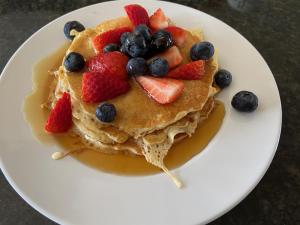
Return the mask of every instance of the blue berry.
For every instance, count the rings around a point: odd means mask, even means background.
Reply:
[[[193,45],[190,51],[190,57],[193,61],[200,60],[207,60],[211,58],[214,54],[214,46],[209,42],[204,41]]]
[[[161,52],[166,50],[172,46],[173,45],[173,41],[172,37],[170,33],[164,30],[160,30],[156,32],[155,32],[152,37],[151,46],[152,49],[157,52]]]
[[[128,61],[126,69],[128,74],[132,76],[137,75],[143,75],[147,74],[148,68],[147,63],[145,59],[140,57],[136,57],[138,58],[133,58]]]
[[[226,70],[222,69],[220,70],[215,74],[214,79],[216,84],[222,89],[229,86],[231,84],[232,80],[232,76],[230,72]]]
[[[125,44],[121,45],[120,50],[120,52],[126,55],[128,55],[126,49],[125,45],[123,45]]]
[[[70,34],[71,30],[75,30],[79,32],[83,31],[84,29],[85,31],[85,27],[82,24],[77,21],[71,21],[67,22],[64,26],[64,33],[67,39],[73,40],[75,36]]]
[[[85,65],[85,61],[82,55],[76,52],[71,52],[65,57],[64,64],[65,69],[71,72],[77,72],[83,69]]]
[[[103,49],[104,54],[105,53],[109,52],[118,51],[120,50],[120,46],[116,44],[110,44],[106,45]]]
[[[235,109],[241,112],[251,112],[255,110],[258,106],[258,100],[257,96],[253,93],[248,91],[241,91],[234,95],[234,96],[232,99],[231,104]]]
[[[127,38],[131,33],[129,32],[125,32],[121,35],[120,40],[121,44],[123,45],[125,42]]]
[[[104,103],[98,106],[97,105],[96,112],[96,116],[100,121],[105,122],[111,122],[115,119],[116,115],[116,110],[114,105],[109,103]]]
[[[137,26],[134,31],[135,34],[139,34],[143,36],[147,42],[150,42],[151,40],[151,32],[148,26],[144,24],[141,24]]]
[[[141,57],[145,56],[149,48],[147,43],[145,39],[142,35],[138,34],[130,34],[125,41],[125,43],[124,43],[127,54],[133,57]]]
[[[157,57],[159,58],[154,58],[149,64],[149,70],[151,74],[151,75],[159,77],[161,77],[167,74],[169,70],[169,68],[168,61],[162,58],[161,58]]]

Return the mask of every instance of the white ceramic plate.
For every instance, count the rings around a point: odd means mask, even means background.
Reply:
[[[70,20],[79,20],[87,27],[91,27],[106,19],[124,15],[123,6],[130,1],[113,1],[94,5],[77,10],[59,18],[44,27],[27,40],[12,57],[3,71],[0,84],[1,125],[0,136],[1,169],[12,186],[30,205],[49,218],[61,224],[128,224],[132,225],[201,224],[206,223],[222,215],[242,200],[258,183],[268,168],[276,150],[281,131],[281,105],[278,90],[271,72],[265,61],[253,46],[237,32],[222,22],[204,13],[191,8],[167,2],[145,1],[135,1],[146,7],[150,13],[160,6],[179,26],[189,28],[202,27],[208,40],[212,42],[219,50],[219,61],[221,66],[231,71],[233,75],[233,84],[218,96],[225,104],[227,112],[221,129],[205,150],[176,171],[183,180],[186,187],[180,190],[163,174],[141,177],[127,177],[108,174],[89,168],[70,157],[60,161],[53,161],[50,156],[55,149],[43,145],[37,142],[31,133],[29,126],[24,120],[21,110],[24,98],[32,89],[32,65],[51,53],[65,41],[62,29],[65,23]],[[230,100],[235,93],[243,89],[254,91],[259,99],[259,106],[256,112],[249,114],[237,113],[230,105]]]

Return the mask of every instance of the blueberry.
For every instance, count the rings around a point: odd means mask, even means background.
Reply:
[[[168,61],[162,58],[157,57],[152,60],[151,61],[149,64],[149,70],[151,74],[151,75],[159,77],[161,77],[167,74],[169,70],[169,68]]]
[[[138,58],[133,58],[128,61],[126,69],[128,74],[133,76],[136,75],[143,75],[147,74],[148,68],[147,63],[145,59],[140,57],[136,57]]]
[[[214,54],[214,46],[209,42],[204,41],[193,45],[190,51],[190,57],[193,61],[200,60],[207,60],[211,58]]]
[[[141,24],[137,26],[134,31],[135,34],[139,34],[143,36],[147,42],[150,42],[151,40],[151,32],[148,26],[144,24]]]
[[[121,35],[120,40],[121,44],[124,44],[127,38],[131,33],[129,32],[125,32]]]
[[[71,52],[65,57],[64,64],[65,69],[71,72],[77,72],[83,69],[85,65],[85,61],[82,55],[76,52]]]
[[[112,122],[115,118],[116,114],[116,110],[114,105],[109,103],[104,103],[98,106],[97,105],[96,112],[96,116],[100,121],[105,122]]]
[[[226,70],[222,69],[220,70],[215,74],[214,79],[216,84],[222,89],[229,86],[232,80],[232,76],[230,72]]]
[[[253,93],[248,91],[241,91],[234,95],[234,96],[232,99],[231,104],[235,109],[241,112],[251,112],[255,110],[258,106],[258,100],[257,96]]]
[[[120,52],[126,55],[127,55],[127,53],[124,43],[122,46],[121,44],[120,51]]]
[[[77,21],[71,21],[67,22],[64,26],[64,33],[67,39],[73,40],[75,36],[70,34],[71,30],[75,30],[79,32],[83,31],[84,29],[85,31],[85,27],[82,24]]]
[[[145,39],[142,35],[138,34],[130,34],[125,41],[125,43],[124,43],[127,54],[133,57],[141,57],[145,55],[146,55],[147,52],[149,47]]]
[[[164,30],[160,30],[156,32],[155,32],[152,37],[151,46],[152,49],[157,52],[161,52],[166,50],[172,46],[173,45],[173,41],[172,37],[170,33]]]
[[[120,50],[120,46],[116,44],[110,44],[106,45],[103,49],[104,54],[105,53],[109,52],[118,51]]]

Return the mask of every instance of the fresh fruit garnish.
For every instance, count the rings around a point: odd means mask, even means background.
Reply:
[[[117,44],[119,44],[121,35],[126,32],[130,32],[133,30],[129,27],[120,27],[122,28],[118,28],[104,32],[99,35],[95,36],[92,42],[93,44],[94,50],[95,48],[96,53],[101,53],[104,47],[105,46],[112,43]]]
[[[72,112],[71,99],[69,94],[65,92],[64,92],[62,96],[56,103],[54,107],[51,111],[48,117],[47,121],[45,125],[45,129],[47,132],[54,133],[62,133],[66,132],[71,128],[72,124]]]
[[[149,63],[149,71],[152,76],[160,77],[164,76],[168,73],[169,69],[168,61],[167,60],[163,58],[155,57]]]
[[[144,58],[138,57],[137,58],[133,58],[128,61],[126,69],[127,69],[127,73],[132,76],[140,75],[144,75],[147,74],[148,70],[148,66],[146,60]]]
[[[186,64],[182,65],[171,71],[167,74],[167,77],[176,78],[176,79],[193,80],[197,80],[201,78],[204,74],[205,70],[205,61],[201,60],[196,61]]]
[[[85,64],[85,62],[84,57],[80,54],[76,52],[71,52],[65,57],[64,62],[64,66],[66,70],[72,72],[76,72],[80,71],[84,68]]]
[[[142,35],[138,34],[130,34],[125,41],[124,46],[125,46],[125,50],[127,54],[133,57],[142,57],[146,55],[149,49],[149,46],[145,39]]]
[[[190,51],[190,57],[193,61],[200,60],[207,60],[211,58],[214,54],[214,47],[210,42],[202,41],[204,42],[197,43],[193,45]]]
[[[87,72],[83,74],[82,83],[82,98],[84,102],[91,103],[98,103],[107,100],[111,99],[127,92],[130,88],[130,87],[127,81],[123,80],[116,76],[107,76],[107,74],[96,72]]]
[[[232,76],[230,72],[226,70],[222,69],[220,70],[215,74],[214,79],[215,83],[222,89],[229,86],[232,80]]]
[[[110,123],[108,122],[112,122],[115,118],[116,114],[116,109],[114,105],[109,103],[104,103],[98,106],[97,105],[96,112],[96,116],[100,121]]]
[[[152,16],[151,15],[149,21],[151,29],[155,30],[162,29],[163,29],[169,26],[169,21],[167,17],[165,15],[161,8],[160,8],[156,10]]]
[[[184,88],[184,84],[182,81],[168,78],[158,78],[146,76],[140,76],[136,77],[136,79],[139,84],[140,84],[150,97],[154,99],[157,102],[161,104],[165,104],[174,102],[181,94]]]
[[[154,52],[161,52],[166,50],[172,46],[173,42],[173,41],[172,37],[170,33],[164,30],[159,30],[153,34],[151,43],[151,47]]]
[[[80,32],[84,30],[85,30],[85,28],[80,22],[76,21],[71,21],[67,22],[64,26],[64,33],[67,39],[72,40],[73,40],[75,36],[70,34],[70,32],[73,30],[77,30],[75,31]]]
[[[176,46],[182,47],[183,46],[185,41],[187,37],[187,31],[179,27],[175,26],[170,26],[164,29],[169,32],[170,33],[171,33],[173,39]]]
[[[141,6],[137,4],[130,4],[132,5],[127,5],[124,7],[129,19],[134,26],[138,26],[140,24],[144,24],[148,25],[149,23],[149,17],[147,12],[146,9]]]
[[[179,65],[182,61],[183,59],[181,54],[179,50],[175,45],[164,52],[157,55],[157,57],[163,58],[167,60],[169,65],[169,67],[170,69],[175,67]]]
[[[139,34],[143,36],[147,42],[150,42],[151,40],[151,31],[149,27],[144,24],[141,24],[137,26],[134,31],[135,34]]]
[[[90,72],[97,72],[108,75],[109,76],[114,76],[123,79],[127,79],[127,75],[126,66],[128,62],[128,57],[122,53],[115,51],[113,52],[103,53],[95,56],[91,58],[87,61],[87,67]]]
[[[125,42],[127,38],[131,33],[132,32],[125,32],[121,35],[120,40],[121,44],[123,45]]]
[[[104,54],[105,53],[109,52],[118,51],[120,50],[120,46],[117,44],[110,44],[106,45],[103,49]]]
[[[237,110],[241,112],[253,112],[258,106],[258,100],[257,96],[253,93],[248,91],[241,91],[234,95],[234,96],[231,102],[231,105]]]

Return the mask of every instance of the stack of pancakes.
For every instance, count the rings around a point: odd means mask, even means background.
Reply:
[[[211,60],[207,61],[205,65],[205,75],[199,80],[184,80],[184,92],[175,102],[165,105],[160,105],[152,99],[148,97],[146,93],[134,79],[130,78],[129,82],[131,87],[130,91],[106,102],[112,103],[116,107],[117,113],[115,120],[111,123],[104,123],[98,120],[95,115],[96,108],[98,104],[88,104],[82,101],[82,73],[74,73],[66,71],[62,65],[56,73],[55,87],[49,99],[53,106],[62,93],[66,91],[70,93],[72,102],[73,112],[74,131],[78,133],[84,141],[98,151],[111,154],[124,152],[136,155],[143,155],[149,163],[159,167],[168,173],[163,163],[163,159],[167,155],[168,151],[175,142],[193,134],[200,122],[207,118],[214,107],[214,100],[213,96],[217,93],[217,89],[213,85],[213,77],[218,68],[215,55]],[[77,34],[66,53],[66,55],[70,52],[77,52],[83,55],[87,60],[96,54],[92,46],[92,38],[101,33],[114,28],[128,26],[132,26],[127,17],[124,17],[107,21],[99,25],[94,29],[88,29]],[[180,48],[184,63],[188,63],[190,49],[194,43],[204,40],[201,31],[190,31],[184,46]]]

